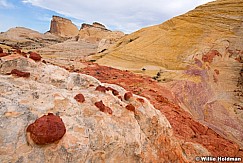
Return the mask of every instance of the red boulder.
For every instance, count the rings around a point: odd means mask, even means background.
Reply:
[[[29,58],[33,59],[35,61],[40,61],[42,57],[37,53],[33,52],[30,52]]]
[[[63,137],[66,132],[66,129],[64,124],[61,118],[58,116],[53,115],[53,113],[48,113],[48,115],[45,115],[37,119],[34,123],[30,124],[27,128],[27,132],[29,132],[31,138],[36,144],[41,145],[49,144],[55,142],[59,140]]]
[[[7,53],[0,53],[0,57],[4,57],[8,55]]]
[[[108,92],[109,91],[112,91],[112,94],[115,96],[119,95],[119,92],[116,90],[110,87],[107,87]]]
[[[75,100],[81,103],[83,103],[85,100],[84,96],[81,94],[77,94],[74,98]]]
[[[97,91],[104,92],[105,94],[106,90],[106,87],[100,85],[98,86],[97,86],[95,90]]]
[[[30,73],[29,72],[25,72],[15,69],[13,69],[10,74],[17,75],[15,76],[22,77],[27,77],[25,78],[30,77]]]
[[[135,99],[141,103],[144,103],[145,102],[144,99],[140,98]]]
[[[128,104],[126,107],[126,109],[131,111],[135,112],[135,108],[132,104]]]
[[[21,50],[19,49],[17,49],[13,51],[16,52],[14,53],[21,54]]]
[[[113,114],[111,113],[114,111],[110,110],[112,109],[104,105],[102,101],[98,101],[100,102],[95,102],[95,105],[98,109],[99,107],[99,110],[105,113]]]
[[[130,92],[126,92],[124,95],[124,99],[128,101],[132,96],[133,98],[133,94]]]
[[[118,97],[122,102],[122,96],[118,96]]]

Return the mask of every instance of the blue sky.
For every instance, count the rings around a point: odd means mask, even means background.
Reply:
[[[120,1],[110,0],[94,0],[90,1],[84,0],[69,0],[65,1],[55,0],[0,0],[0,32],[5,32],[10,28],[18,26],[32,29],[43,33],[49,30],[52,15],[56,15],[71,19],[80,29],[80,24],[84,23],[91,23],[95,21],[99,22],[105,25],[110,29],[115,30],[120,30],[127,33],[135,31],[143,27],[159,24],[173,17],[184,13],[195,8],[197,6],[213,0],[141,0],[124,0]]]
[[[11,28],[18,26],[19,27],[24,27],[39,31],[39,32],[43,33],[49,30],[50,26],[50,22],[52,17],[52,15],[58,15],[63,17],[68,18],[77,23],[77,25],[78,25],[84,21],[80,20],[67,16],[57,13],[57,12],[42,8],[37,6],[33,6],[32,4],[28,3],[24,3],[20,0],[10,0],[8,1],[4,0],[0,0],[0,21],[1,19],[0,28],[0,32],[4,32]]]

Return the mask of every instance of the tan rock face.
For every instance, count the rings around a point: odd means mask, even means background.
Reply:
[[[120,95],[124,95],[127,91],[121,87],[116,85],[102,83],[93,77],[78,73],[71,73],[59,67],[38,62],[32,60],[19,55],[1,58],[0,79],[0,89],[1,93],[0,102],[0,120],[1,124],[0,133],[0,162],[15,162],[19,161],[26,162],[98,162],[102,161],[107,162],[169,162],[193,162],[195,155],[211,155],[206,149],[197,143],[193,143],[189,146],[174,137],[171,126],[163,114],[152,106],[149,101],[142,97],[134,95],[129,101],[121,100],[110,91],[105,92],[96,91],[95,88],[100,85],[117,90]],[[49,113],[59,116],[64,124],[66,129],[66,134],[58,142],[42,146],[27,142],[26,128],[38,118]],[[22,71],[27,71],[31,73],[30,78],[20,78],[10,75],[5,75],[13,69],[18,69]],[[108,114],[100,110],[94,103],[99,102],[100,100],[105,107],[112,109],[112,114]],[[82,103],[78,102],[74,97],[81,92],[85,99]],[[136,108],[133,113],[125,108],[130,104]],[[191,154],[187,149],[186,155],[181,147],[188,149],[189,148],[195,151]],[[136,98],[141,98],[145,101],[141,104]]]
[[[242,66],[243,49],[242,45],[243,39],[243,0],[218,0],[201,6],[183,15],[174,18],[159,25],[142,29],[121,39],[106,53],[100,54],[104,56],[96,62],[98,63],[123,69],[129,69],[135,72],[138,72],[152,76],[157,80],[163,83],[172,90],[181,107],[193,115],[194,118],[212,128],[220,134],[238,143],[243,147],[243,130],[241,125],[243,121]]]
[[[50,29],[50,33],[55,34],[59,36],[66,37],[73,37],[78,35],[78,29],[71,21],[71,20],[57,16],[53,16],[51,23]]]

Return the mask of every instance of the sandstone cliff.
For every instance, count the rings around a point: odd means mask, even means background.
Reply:
[[[243,47],[242,48],[243,38],[243,0],[218,0],[201,6],[183,15],[174,18],[159,25],[142,29],[119,40],[117,44],[107,52],[100,55],[99,57],[104,57],[97,61],[98,63],[123,69],[129,69],[135,72],[147,74],[154,77],[158,81],[163,83],[173,91],[175,97],[181,106],[198,120],[212,128],[223,136],[235,141],[243,147],[243,130],[240,124],[243,122],[242,67]]]
[[[1,93],[0,100],[0,119],[1,123],[0,134],[0,162],[101,162],[174,162],[194,162],[195,156],[211,155],[212,154],[198,143],[187,142],[181,141],[175,137],[170,124],[164,115],[153,107],[147,99],[136,95],[128,94],[124,88],[113,84],[102,83],[93,77],[78,73],[71,73],[59,67],[35,61],[17,54],[1,57],[0,78],[0,89]],[[26,133],[27,126],[43,115],[47,115],[47,113],[52,113],[60,116],[66,128],[66,132],[60,141],[47,145],[36,145]],[[76,97],[81,94],[82,100]],[[109,112],[105,111],[109,108]]]
[[[65,37],[73,37],[78,35],[78,29],[71,21],[71,20],[57,16],[53,16],[51,22],[50,29],[50,33],[60,36]]]

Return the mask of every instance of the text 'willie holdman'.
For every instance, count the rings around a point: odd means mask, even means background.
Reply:
[[[241,162],[242,160],[242,158],[238,157],[222,157],[218,156],[220,157],[206,156],[200,156],[195,158],[196,161],[200,161],[205,162],[203,161],[208,162],[217,162],[215,161],[222,162]]]

